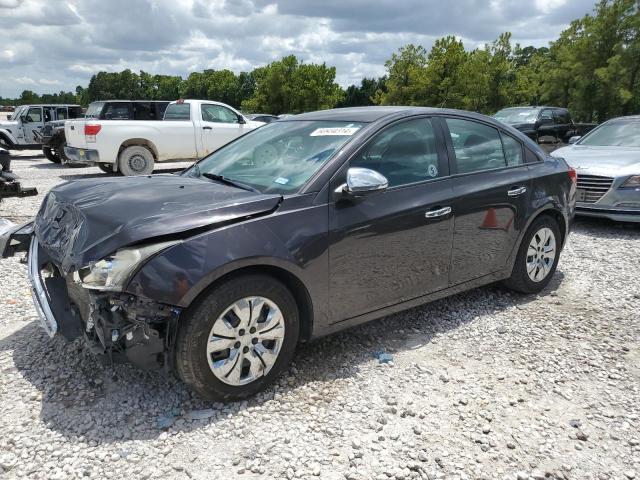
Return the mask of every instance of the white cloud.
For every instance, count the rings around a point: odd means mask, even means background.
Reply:
[[[512,31],[514,41],[540,46],[555,38],[570,21],[591,11],[595,0],[535,0],[523,9],[521,0],[375,0],[227,0],[0,0],[0,25],[5,41],[0,47],[0,96],[15,97],[26,87],[41,93],[54,90],[74,90],[76,85],[87,85],[91,76],[101,70],[116,71],[126,68],[184,76],[208,68],[246,71],[289,54],[295,54],[306,62],[324,62],[337,68],[338,81],[345,86],[365,76],[384,75],[384,60],[405,43],[419,43],[428,48],[440,36],[454,34],[463,39],[469,49],[494,40],[502,31]]]

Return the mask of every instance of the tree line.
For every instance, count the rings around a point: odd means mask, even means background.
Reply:
[[[55,103],[78,103],[85,105],[94,100],[123,99],[174,100],[178,98],[194,98],[221,101],[247,112],[293,113],[337,107],[376,105],[416,105],[462,109],[491,114],[506,106],[546,104],[570,108],[576,119],[583,121],[602,121],[615,116],[640,112],[640,9],[636,0],[599,0],[592,13],[574,21],[547,47],[514,45],[508,32],[481,48],[467,50],[462,41],[454,36],[447,36],[436,41],[429,51],[419,45],[409,44],[402,47],[385,62],[386,74],[379,78],[363,78],[359,84],[343,89],[336,83],[336,69],[325,64],[304,63],[292,54],[253,71],[236,73],[226,69],[193,72],[185,79],[179,76],[153,75],[143,71],[101,72],[93,75],[87,87],[78,86],[75,91],[40,96],[25,90],[18,99],[0,99],[0,104]]]

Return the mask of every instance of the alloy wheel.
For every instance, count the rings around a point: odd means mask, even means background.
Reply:
[[[275,364],[285,336],[285,322],[281,311],[274,302],[266,298],[257,296],[240,299],[227,308],[215,321],[209,334],[206,351],[208,365],[215,376],[224,383],[235,386],[245,385],[267,374]]]
[[[540,282],[548,276],[553,266],[556,256],[556,243],[555,236],[552,230],[544,226],[534,234],[531,240],[527,251],[526,260],[526,268],[529,278],[534,282]]]

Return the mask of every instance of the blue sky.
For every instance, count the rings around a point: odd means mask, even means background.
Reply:
[[[114,71],[125,69],[186,76],[191,71],[228,68],[237,72],[251,69],[292,53],[309,62],[324,62],[337,67],[338,81],[344,87],[364,77],[384,75],[384,61],[401,46],[408,43],[417,43],[429,48],[436,38],[452,34],[462,39],[469,50],[494,40],[501,32],[512,31],[514,41],[526,45],[542,46],[555,38],[573,19],[592,12],[595,0],[390,0],[134,0],[0,0],[0,27],[3,33],[0,45],[0,97],[15,97],[26,88],[40,93],[74,89],[76,85],[86,86],[92,74],[101,70]]]

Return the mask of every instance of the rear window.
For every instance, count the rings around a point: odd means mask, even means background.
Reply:
[[[99,118],[100,114],[102,111],[104,107],[104,102],[94,102],[90,104],[89,103],[85,116],[87,118]]]
[[[190,120],[190,104],[186,103],[175,103],[169,105],[166,110],[164,116],[164,120]]]
[[[127,120],[131,118],[131,103],[108,103],[102,114],[102,118],[110,120]]]
[[[155,112],[152,112],[150,103],[142,102],[134,104],[134,120],[148,120],[155,119],[154,116]]]

